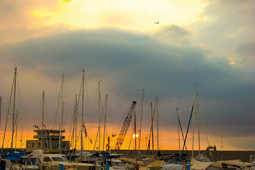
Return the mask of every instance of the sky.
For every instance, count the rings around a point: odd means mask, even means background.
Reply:
[[[109,136],[115,133],[119,134],[125,117],[133,101],[138,101],[135,109],[137,116],[137,130],[140,130],[140,121],[142,112],[141,148],[145,150],[151,126],[151,104],[154,115],[153,128],[156,136],[158,123],[160,149],[178,149],[179,145],[178,135],[177,106],[184,137],[186,134],[195,92],[199,106],[198,113],[196,101],[194,113],[194,127],[192,121],[187,136],[187,148],[192,150],[192,139],[194,130],[194,149],[198,149],[198,121],[200,128],[201,149],[205,150],[208,145],[216,145],[217,150],[254,150],[255,136],[254,132],[255,110],[255,71],[254,67],[255,43],[255,0],[233,0],[229,1],[211,0],[195,0],[191,1],[179,0],[139,0],[120,1],[114,0],[49,0],[39,1],[25,0],[21,1],[9,0],[2,0],[0,6],[1,21],[0,26],[0,94],[2,98],[1,117],[1,136],[3,136],[5,124],[7,128],[5,146],[10,146],[12,109],[8,113],[8,109],[14,74],[14,68],[17,67],[17,90],[15,110],[19,116],[17,141],[23,140],[22,148],[26,146],[24,140],[33,138],[35,126],[42,127],[42,94],[45,90],[45,116],[44,120],[48,128],[59,129],[62,105],[58,102],[63,97],[64,104],[63,119],[63,128],[66,132],[66,139],[70,139],[70,133],[72,125],[75,100],[75,95],[79,95],[82,79],[83,70],[85,70],[84,119],[88,135],[87,139],[91,138],[93,143],[85,142],[84,146],[91,149],[95,142],[99,122],[98,95],[100,91],[102,105],[100,115],[106,112],[106,131]],[[132,119],[122,149],[134,148],[134,142],[130,140],[134,129],[134,124]],[[103,126],[103,119],[100,124],[101,128],[100,145],[102,149]],[[81,127],[81,102],[78,111],[78,122]],[[111,147],[114,148],[117,137],[111,138]],[[102,108],[107,94],[107,100],[106,111]],[[60,90],[63,78],[63,96]],[[158,110],[155,104],[158,97]],[[18,141],[16,146],[22,145]],[[181,149],[183,144],[181,137]],[[95,147],[99,146],[98,141]],[[144,97],[142,102],[143,91]]]

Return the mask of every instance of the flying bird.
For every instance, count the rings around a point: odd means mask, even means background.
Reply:
[[[155,24],[159,24],[161,22],[159,21],[157,22],[155,22]]]

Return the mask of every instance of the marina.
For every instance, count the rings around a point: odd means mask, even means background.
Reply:
[[[38,129],[34,131],[33,140],[26,140],[26,148],[22,148],[18,149],[14,143],[14,134],[16,134],[15,138],[17,141],[17,129],[18,113],[15,118],[16,79],[17,73],[17,68],[15,68],[12,90],[14,96],[10,98],[10,104],[13,99],[12,129],[11,148],[4,148],[5,134],[7,129],[5,129],[1,152],[1,169],[69,169],[104,170],[109,170],[120,169],[125,170],[130,169],[134,170],[145,169],[156,170],[161,169],[166,170],[174,168],[175,169],[199,170],[201,169],[208,170],[219,169],[217,170],[236,168],[236,170],[243,169],[254,170],[255,164],[254,157],[255,151],[222,151],[222,140],[221,143],[221,150],[217,151],[216,146],[208,146],[205,151],[200,149],[200,108],[198,102],[198,94],[196,94],[196,84],[194,87],[193,103],[191,109],[186,134],[184,134],[179,114],[179,107],[176,108],[179,150],[165,150],[159,149],[159,133],[158,110],[158,98],[156,98],[155,104],[153,110],[153,103],[150,104],[150,124],[150,133],[148,137],[148,146],[147,150],[140,149],[141,138],[137,139],[141,135],[142,129],[142,117],[143,109],[141,109],[140,129],[137,134],[136,119],[136,101],[132,101],[120,125],[119,130],[112,134],[112,138],[117,137],[116,144],[111,147],[110,140],[110,136],[106,135],[107,94],[104,105],[101,104],[100,81],[98,83],[98,112],[99,110],[98,136],[96,136],[95,143],[98,141],[98,146],[95,151],[95,144],[93,150],[84,149],[84,139],[88,136],[83,118],[84,112],[84,69],[82,79],[79,97],[76,94],[73,117],[73,122],[70,135],[72,133],[71,141],[66,140],[65,131],[62,126],[64,109],[63,95],[64,74],[62,77],[59,99],[60,103],[60,118],[59,129],[50,129],[45,127],[45,93],[43,90],[42,100],[41,123],[41,131],[37,125],[33,127]],[[128,133],[129,127],[133,120],[133,138],[134,148],[126,150],[121,148]],[[192,150],[187,150],[187,138],[190,126],[193,125],[192,144]],[[195,113],[197,113],[197,126],[198,146],[199,150],[194,149],[194,141]],[[77,118],[80,98],[81,100],[81,123],[80,132],[77,131],[78,122]],[[100,128],[101,120],[104,120],[103,132],[103,138],[100,134]],[[157,135],[154,136],[154,118],[156,118],[156,123]],[[141,108],[143,108],[144,90],[143,91],[141,102]],[[80,141],[81,151],[77,146],[77,141],[80,137]],[[181,151],[181,134],[183,141],[183,146]],[[157,142],[157,147],[155,150],[155,138]],[[102,151],[100,146],[103,143]],[[7,116],[6,123],[9,121]],[[104,140],[100,143],[101,138]]]
[[[255,0],[191,0],[73,0],[45,0],[41,1],[27,0],[23,1],[9,0],[2,0],[0,7],[1,19],[0,38],[0,170],[170,170],[255,170],[255,135],[254,131],[255,117],[255,23]]]

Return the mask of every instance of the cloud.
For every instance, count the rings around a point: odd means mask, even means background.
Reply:
[[[61,74],[65,73],[65,79],[68,89],[66,93],[69,98],[78,92],[79,80],[82,68],[86,70],[88,88],[95,90],[96,80],[102,80],[102,87],[112,101],[112,103],[122,102],[122,108],[111,108],[122,114],[128,107],[129,101],[134,100],[141,101],[141,89],[145,88],[146,98],[146,102],[155,101],[155,97],[159,97],[162,117],[168,116],[169,111],[174,113],[176,107],[180,107],[180,112],[184,127],[187,123],[193,99],[193,86],[197,83],[197,92],[199,96],[201,111],[204,115],[206,123],[211,133],[216,135],[220,129],[224,129],[226,134],[231,134],[239,136],[250,135],[251,131],[249,125],[253,122],[250,122],[254,108],[253,104],[255,101],[250,93],[255,85],[252,81],[247,81],[246,70],[231,66],[225,57],[219,58],[209,58],[206,51],[201,48],[193,46],[179,46],[163,44],[146,34],[138,34],[112,29],[100,29],[89,31],[71,31],[43,37],[30,39],[22,42],[10,45],[5,45],[5,48],[1,48],[1,56],[7,56],[1,61],[6,64],[15,63],[20,67],[29,70],[35,74],[45,77],[44,86],[51,81],[52,89],[54,85],[57,92],[60,85]],[[34,92],[38,91],[37,97],[40,98],[40,93],[34,85],[23,82],[30,90],[35,88]],[[190,33],[179,29],[180,36]],[[249,117],[249,119],[244,119],[243,115]],[[244,133],[242,129],[245,129],[249,127]],[[118,121],[118,116],[113,120]],[[76,85],[72,85],[75,79]],[[163,123],[168,119],[162,119]],[[5,84],[3,87],[8,89]],[[245,128],[242,124],[246,124]]]
[[[245,57],[247,59],[254,59],[255,51],[254,46],[255,48],[255,42],[250,42],[252,43],[245,43],[240,45],[236,48],[236,52],[241,56]]]
[[[193,34],[193,31],[198,36],[192,37],[191,43],[203,47],[211,52],[210,57],[219,57],[224,56],[234,63],[234,62],[238,62],[244,58],[236,53],[234,49],[238,47],[242,44],[244,44],[252,42],[254,38],[253,31],[255,27],[254,23],[249,21],[254,20],[254,1],[241,1],[237,0],[230,3],[224,1],[220,1],[217,0],[213,1],[209,1],[203,12],[198,16],[201,18],[205,18],[206,22],[197,21],[189,25]]]
[[[160,29],[154,34],[154,38],[164,42],[166,43],[170,43],[174,45],[188,45],[190,44],[189,39],[191,36],[192,35],[191,32],[180,27],[175,25],[171,25],[169,26],[165,26]]]
[[[16,2],[18,1],[12,0],[8,1],[8,0],[1,1],[0,12],[1,16],[4,16],[1,21],[0,30],[0,34],[2,38],[1,40],[1,44],[13,43],[28,39],[34,37],[38,37],[65,30],[72,28],[65,23],[56,23],[51,25],[45,24],[44,20],[41,20],[35,16],[33,12],[37,9],[41,9],[43,11],[53,11],[58,9],[59,3],[57,0],[53,1],[46,0],[42,2],[39,2],[27,0]],[[52,17],[47,14],[46,17],[42,17],[48,21]],[[42,11],[42,15],[44,15]]]

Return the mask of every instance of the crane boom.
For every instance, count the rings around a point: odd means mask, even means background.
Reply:
[[[133,115],[135,109],[136,103],[136,101],[132,101],[132,104],[130,108],[126,117],[125,118],[124,122],[122,126],[122,128],[118,137],[116,145],[115,150],[119,150],[121,147],[126,135],[128,129]]]

